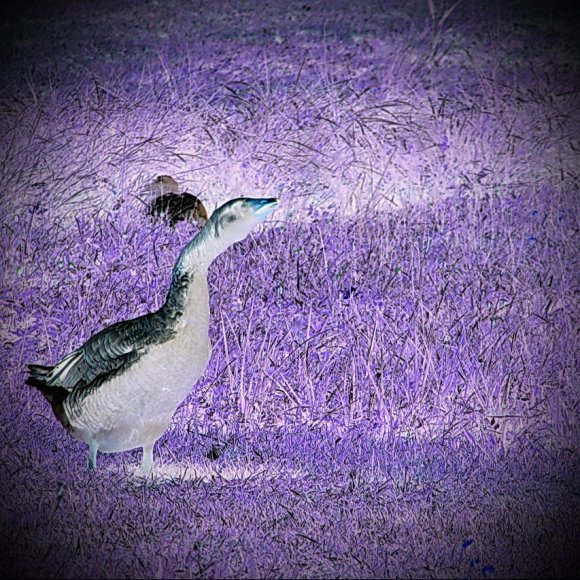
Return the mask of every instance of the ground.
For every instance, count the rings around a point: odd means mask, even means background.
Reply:
[[[575,15],[563,6],[524,2],[416,2],[50,2],[13,9],[0,19],[2,56],[0,210],[2,260],[0,476],[3,568],[20,577],[570,577],[578,575],[579,468],[578,447],[578,246],[579,55]],[[40,395],[24,385],[27,363],[53,364],[102,327],[161,306],[178,253],[200,227],[183,222],[172,228],[147,216],[148,185],[157,175],[170,175],[211,209],[232,196],[281,197],[280,208],[263,228],[219,258],[210,271],[212,360],[155,449],[159,464],[156,479],[146,482],[135,475],[139,451],[100,456],[97,472],[86,471],[87,448],[66,434]]]

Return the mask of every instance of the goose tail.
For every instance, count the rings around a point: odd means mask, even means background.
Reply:
[[[29,375],[24,383],[35,388],[42,393],[46,400],[50,403],[55,415],[63,425],[68,428],[70,424],[66,415],[63,404],[64,401],[71,392],[61,387],[55,386],[48,386],[47,379],[53,367],[33,364],[28,364]]]
[[[55,367],[52,367],[34,364],[29,364],[28,367],[29,371],[29,375],[26,380],[26,384],[35,387],[39,388],[40,391],[42,387],[48,387],[47,383],[47,379],[50,372]]]

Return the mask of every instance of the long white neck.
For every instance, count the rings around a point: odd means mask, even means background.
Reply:
[[[191,323],[207,329],[209,322],[209,295],[207,281],[208,268],[215,258],[228,248],[230,244],[216,236],[212,219],[210,219],[196,237],[184,247],[174,267],[172,281],[165,304],[161,309],[162,314],[175,324],[182,323]]]
[[[231,244],[218,235],[215,229],[215,224],[214,220],[210,219],[199,233],[185,246],[180,255],[176,264],[175,269],[180,269],[184,272],[192,272],[200,268],[206,271],[215,258],[225,251]]]

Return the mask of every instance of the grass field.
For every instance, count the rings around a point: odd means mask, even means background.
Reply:
[[[42,11],[28,5],[2,19],[3,88],[0,97],[0,221],[1,275],[0,508],[3,569],[20,577],[90,578],[453,577],[466,578],[575,577],[578,573],[580,501],[578,345],[579,246],[580,54],[573,13],[529,3],[422,2],[173,2],[44,3]],[[219,258],[210,270],[212,360],[157,446],[158,476],[147,483],[135,475],[139,451],[100,456],[96,473],[86,470],[87,449],[64,431],[39,393],[24,385],[26,363],[52,364],[106,325],[151,311],[163,303],[178,252],[199,229],[191,223],[171,228],[146,216],[146,185],[159,174],[170,174],[211,209],[233,196],[280,197],[282,204],[263,228]]]

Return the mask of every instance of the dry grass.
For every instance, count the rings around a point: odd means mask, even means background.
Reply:
[[[337,2],[264,6],[260,17],[249,3],[222,11],[170,1],[161,8],[147,3],[55,9],[53,4],[22,28],[22,17],[6,21],[5,48],[15,56],[7,61],[0,115],[1,315],[1,428],[2,536],[5,569],[27,577],[557,577],[577,571],[578,470],[578,121],[577,62],[571,59],[575,38],[553,13],[531,43],[519,6],[473,13],[471,3],[412,2],[385,9],[381,3],[365,3],[356,14]],[[210,274],[213,355],[207,370],[158,445],[160,477],[146,484],[133,476],[137,453],[103,456],[98,473],[85,473],[86,448],[63,432],[43,401],[23,385],[26,362],[52,363],[106,325],[161,306],[175,258],[197,228],[181,223],[173,231],[148,221],[143,187],[159,174],[173,175],[183,188],[214,204],[238,195],[282,197],[276,220],[219,259]],[[537,22],[533,8],[526,7],[527,23]],[[66,31],[67,45],[55,42]]]

